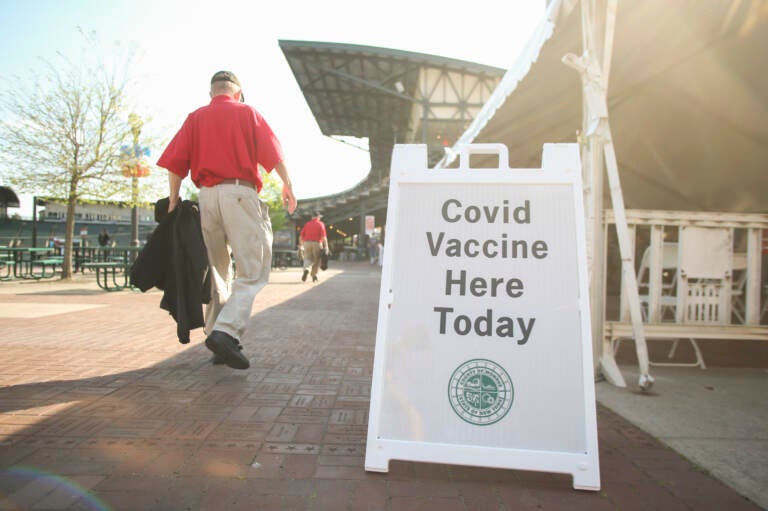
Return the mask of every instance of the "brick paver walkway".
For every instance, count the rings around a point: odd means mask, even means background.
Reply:
[[[301,284],[298,269],[273,272],[272,283],[258,296],[251,327],[243,343],[253,366],[246,372],[211,365],[201,330],[194,330],[191,345],[178,344],[172,319],[158,308],[160,292],[100,292],[93,284],[80,287],[5,283],[0,299],[0,510],[22,509],[123,510],[442,510],[747,510],[759,508],[610,411],[597,409],[602,486],[601,492],[573,491],[570,476],[541,473],[393,461],[388,474],[366,473],[363,467],[370,383],[376,327],[379,272],[365,263],[336,264],[334,269],[322,273],[320,285]]]

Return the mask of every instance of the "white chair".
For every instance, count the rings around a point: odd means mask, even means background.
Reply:
[[[691,323],[712,325],[725,324],[730,321],[731,304],[732,238],[730,229],[692,227],[684,226],[680,232],[680,246],[664,247],[663,268],[674,267],[676,283],[664,282],[662,293],[675,293],[674,295],[662,294],[662,307],[675,307],[675,323]],[[667,358],[672,359],[681,340],[689,341],[696,357],[694,362],[648,362],[652,365],[661,366],[689,366],[706,368],[703,356],[695,338],[690,337],[674,339]],[[640,267],[647,288],[647,249]],[[641,301],[647,303],[649,298],[641,296]],[[614,355],[618,348],[618,343],[614,343]]]
[[[733,314],[741,323],[745,323],[745,306],[744,295],[747,278],[746,263],[747,253],[733,253],[732,278],[732,289],[731,293],[732,307]]]
[[[664,318],[666,312],[670,312],[674,318],[676,303],[677,305],[676,291],[678,260],[678,243],[674,242],[664,242],[662,252],[662,264],[661,317]],[[643,253],[637,275],[638,288],[642,314],[644,321],[648,319],[649,296],[650,292],[649,286],[650,274],[649,276],[650,245]]]
[[[727,228],[686,227],[681,228],[682,251],[680,255],[680,267],[678,281],[679,308],[677,312],[677,323],[729,324],[731,319],[731,304],[733,255],[731,230]]]

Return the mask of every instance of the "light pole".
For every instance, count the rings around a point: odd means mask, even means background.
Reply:
[[[139,171],[133,171],[131,176],[132,180],[131,197],[132,206],[131,219],[131,246],[139,247],[138,220],[138,202],[139,192],[138,183]],[[130,113],[128,119],[133,136],[133,151],[135,158],[139,158],[141,153],[141,149],[139,145],[139,137],[143,123],[141,117],[134,113]]]

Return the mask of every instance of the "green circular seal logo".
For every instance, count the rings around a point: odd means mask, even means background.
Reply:
[[[449,381],[448,388],[449,401],[456,414],[470,424],[481,426],[493,424],[499,421],[510,411],[514,398],[514,390],[512,382],[508,374],[499,364],[487,359],[473,359],[462,364],[454,371]]]

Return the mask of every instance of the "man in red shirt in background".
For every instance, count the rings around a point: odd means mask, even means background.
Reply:
[[[299,239],[299,244],[304,250],[304,267],[302,277],[302,281],[306,281],[310,265],[311,267],[312,282],[318,282],[317,274],[321,259],[321,250],[327,253],[328,247],[325,224],[320,219],[322,215],[319,211],[315,211],[312,219],[305,224],[301,231]]]
[[[212,274],[212,297],[205,313],[206,346],[215,353],[214,362],[222,362],[235,369],[247,369],[250,363],[241,351],[240,340],[246,330],[255,296],[267,283],[270,271],[273,235],[267,207],[257,196],[263,185],[258,165],[270,172],[275,169],[283,182],[282,199],[290,214],[296,209],[296,201],[279,142],[268,124],[254,108],[244,103],[240,82],[232,72],[220,71],[212,76],[210,92],[211,102],[189,114],[185,121],[156,164],[169,170],[170,212],[178,205],[181,181],[191,172],[191,179],[198,188],[202,230]],[[233,283],[231,252],[236,260],[237,275]]]

